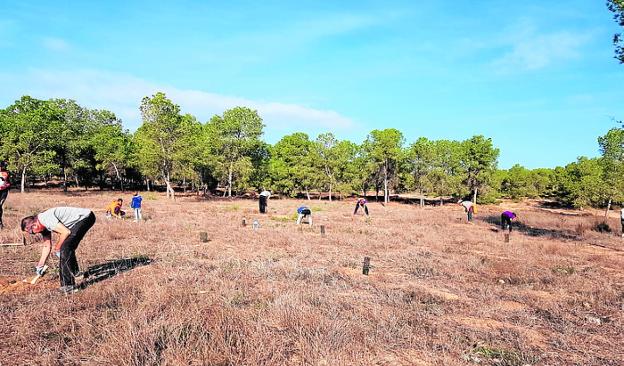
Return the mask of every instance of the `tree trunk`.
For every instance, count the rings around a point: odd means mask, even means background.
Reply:
[[[120,183],[120,188],[123,193],[124,191],[123,180],[118,169],[117,165],[114,163],[111,164],[113,165],[116,175],[116,176]]]
[[[473,198],[473,204],[476,204],[477,202],[477,193],[478,189],[476,188],[474,189]]]
[[[607,206],[605,212],[605,219],[609,218],[608,217],[608,214],[611,206],[612,200],[613,199],[609,198]]]
[[[64,165],[62,169],[63,171],[63,189],[64,193],[67,193],[68,189],[67,182],[67,174],[65,166]]]
[[[21,193],[24,193],[25,191],[25,181],[26,171],[27,167],[25,165],[22,170],[21,177],[21,183],[20,190],[21,188]]]
[[[233,167],[233,162],[230,163],[230,164],[228,176],[228,196],[230,197],[232,196],[231,192],[232,190],[232,185]]]
[[[149,193],[150,190],[150,180],[148,177],[146,180],[146,188]]]
[[[78,189],[80,188],[78,175],[74,175],[74,179],[76,184],[76,188]]]
[[[332,184],[330,184],[329,187],[329,200],[331,203],[332,199]]]
[[[388,178],[387,163],[384,167],[384,202],[386,205],[389,201],[388,184]]]
[[[169,179],[167,179],[165,180],[167,193],[167,198],[171,198],[171,199],[175,200],[175,193],[171,185],[171,183]]]
[[[311,200],[309,192],[309,190],[307,187],[305,189],[308,202],[309,201]],[[319,196],[320,198],[320,195]]]

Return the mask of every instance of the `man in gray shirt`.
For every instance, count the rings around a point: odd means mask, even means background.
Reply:
[[[46,262],[51,253],[52,245],[51,246],[52,232],[57,233],[59,237],[54,249],[55,254],[60,258],[60,274],[61,290],[65,292],[70,292],[74,290],[75,284],[75,276],[79,270],[75,252],[80,242],[89,229],[95,224],[95,216],[93,212],[88,209],[69,207],[58,207],[52,208],[37,215],[23,218],[21,224],[22,231],[28,234],[35,234],[42,233],[44,240],[41,257],[36,268],[37,274],[42,274]]]

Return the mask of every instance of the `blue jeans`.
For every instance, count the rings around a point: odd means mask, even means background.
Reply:
[[[134,213],[135,221],[138,222],[142,220],[141,209],[142,208],[134,208]]]

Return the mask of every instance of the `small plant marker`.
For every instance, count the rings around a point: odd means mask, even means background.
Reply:
[[[320,228],[320,232],[323,237],[325,236],[325,225],[321,225]]]
[[[245,227],[247,223],[245,218],[243,218],[242,221],[242,226]]]
[[[510,235],[509,233],[505,233],[504,236],[504,241],[505,243],[509,243],[510,239]]]
[[[208,242],[208,233],[206,232],[200,232],[200,241],[204,243]]]
[[[363,268],[363,272],[361,272],[365,275],[367,275],[369,274],[370,266],[370,257],[364,257]]]

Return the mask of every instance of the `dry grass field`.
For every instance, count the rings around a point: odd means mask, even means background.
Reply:
[[[54,206],[71,205],[97,209],[98,220],[77,251],[82,270],[90,270],[80,292],[67,296],[58,292],[57,263],[51,263],[51,271],[35,286],[20,281],[31,274],[40,251],[37,245],[0,248],[0,365],[461,365],[624,365],[624,241],[618,233],[606,234],[590,230],[597,217],[543,210],[533,205],[508,204],[520,215],[521,230],[514,231],[508,244],[495,229],[502,206],[479,206],[474,225],[466,224],[462,209],[456,205],[423,208],[402,204],[370,204],[372,220],[367,223],[362,216],[352,217],[353,202],[311,201],[316,227],[297,229],[293,216],[299,200],[270,200],[269,214],[259,216],[255,200],[201,200],[191,195],[170,203],[158,194],[144,194],[145,223],[104,220],[102,208],[117,195],[110,193],[55,193],[35,192],[24,195],[11,193],[4,212],[9,229],[0,233],[2,242],[14,241],[16,234],[12,229],[23,215]],[[370,275],[362,275],[363,257],[371,257]],[[201,243],[198,232],[207,231],[209,242]],[[609,223],[619,231],[619,222],[614,216]],[[261,227],[255,231],[250,223],[257,218]],[[326,225],[326,236],[320,235],[319,225]]]

